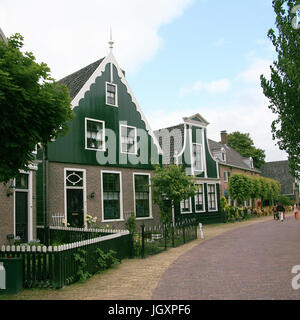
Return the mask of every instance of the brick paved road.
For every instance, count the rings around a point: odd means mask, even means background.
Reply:
[[[273,220],[229,231],[223,234],[198,245],[178,258],[165,272],[159,282],[153,294],[152,299],[177,299],[181,300],[194,299],[206,300],[211,299],[220,300],[227,299],[234,300],[239,299],[243,300],[248,299],[300,299],[300,290],[294,290],[291,284],[292,278],[296,275],[291,273],[293,265],[300,265],[300,220],[295,220],[291,215],[283,222]]]

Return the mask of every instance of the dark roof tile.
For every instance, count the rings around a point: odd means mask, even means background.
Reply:
[[[295,180],[289,172],[289,164],[288,160],[284,160],[286,161],[279,161],[267,162],[263,164],[261,168],[262,176],[271,178],[276,180],[280,182],[281,186],[281,193],[284,194],[289,195],[293,194],[293,184]]]
[[[212,154],[213,154],[219,151],[219,153],[223,147],[224,151],[225,149],[226,159],[224,162],[219,159],[220,164],[225,164],[223,165],[238,167],[246,170],[250,170],[258,172],[260,171],[255,168],[251,169],[247,163],[248,159],[249,158],[242,157],[239,153],[229,146],[225,144],[208,139],[209,148],[210,148]]]
[[[63,84],[67,86],[69,90],[71,99],[74,99],[75,97],[83,86],[88,80],[100,64],[104,59],[105,58],[102,58],[79,70],[69,75],[58,81],[59,84]]]

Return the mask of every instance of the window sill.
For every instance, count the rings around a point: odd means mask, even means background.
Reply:
[[[119,222],[120,220],[120,222],[125,220],[123,219],[113,219],[105,220],[103,219],[100,221],[104,223],[109,222]]]

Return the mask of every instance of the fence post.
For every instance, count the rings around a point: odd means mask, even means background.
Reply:
[[[145,250],[144,243],[145,238],[144,233],[144,227],[145,229],[144,223],[141,227],[142,229],[142,255],[141,253],[143,259],[144,257],[144,248]]]
[[[55,287],[58,289],[62,287],[62,276],[61,259],[61,252],[60,252],[58,247],[56,245],[54,248],[54,265],[55,283]]]
[[[174,226],[172,223],[172,247],[175,247],[175,243],[174,234]]]
[[[204,234],[202,228],[202,223],[199,223],[200,236],[202,240],[203,238],[204,240]]]
[[[165,247],[165,251],[167,248],[167,236],[166,223],[164,223],[164,235]]]
[[[183,223],[183,230],[182,228],[183,236],[183,242],[185,243],[186,242],[185,239],[185,226]]]
[[[135,232],[130,232],[129,235],[129,258],[134,258],[135,254],[135,249],[134,251],[135,245],[134,246],[135,236]]]

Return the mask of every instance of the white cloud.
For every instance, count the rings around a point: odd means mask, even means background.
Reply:
[[[54,0],[50,1],[30,0],[23,1],[13,0],[2,0],[0,4],[0,14],[1,28],[8,37],[17,31],[25,37],[25,49],[33,52],[38,61],[46,62],[52,70],[52,76],[58,79],[105,56],[108,51],[109,29],[112,27],[115,44],[114,52],[121,67],[128,72],[133,72],[138,69],[141,64],[151,59],[162,45],[162,40],[158,34],[159,28],[164,24],[170,23],[176,18],[182,15],[184,11],[194,0],[133,0],[129,1],[119,0],[87,0],[83,2],[78,0]]]
[[[224,79],[215,80],[208,82],[197,81],[189,87],[185,87],[180,89],[179,92],[179,96],[182,97],[188,94],[201,91],[203,92],[207,92],[211,94],[219,93],[223,93],[228,91],[230,87],[230,82],[228,79],[224,78]]]
[[[220,47],[224,45],[226,42],[224,38],[220,38],[218,39],[211,44],[216,47]]]
[[[254,52],[250,52],[247,56],[247,60],[248,60],[250,64],[248,68],[243,71],[242,71],[237,75],[236,80],[246,82],[244,83],[251,84],[260,84],[260,75],[263,74],[266,78],[270,78],[270,66],[272,63],[272,61],[268,59],[265,59],[257,57]]]
[[[208,138],[216,141],[220,141],[220,131],[225,130],[229,133],[235,131],[239,131],[243,133],[249,133],[256,147],[265,150],[266,156],[266,161],[287,160],[287,154],[283,151],[281,151],[272,139],[271,128],[271,123],[276,117],[268,107],[268,101],[260,88],[248,88],[234,92],[229,102],[225,102],[220,105],[216,105],[209,108],[205,106],[200,106],[193,108],[183,108],[180,110],[172,111],[160,109],[158,110],[151,110],[146,116],[153,130],[176,125],[183,122],[183,117],[191,116],[196,113],[200,113],[210,124],[208,126]]]

